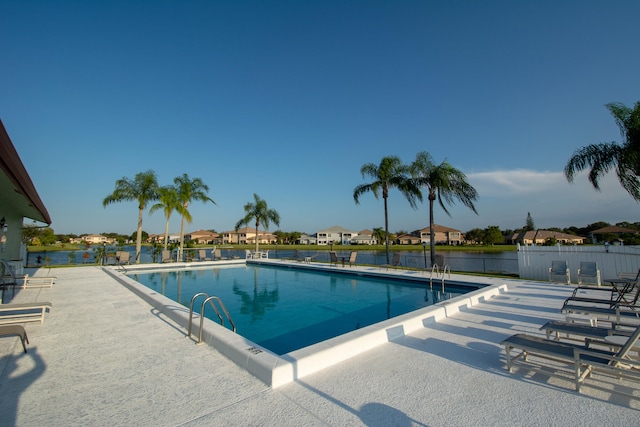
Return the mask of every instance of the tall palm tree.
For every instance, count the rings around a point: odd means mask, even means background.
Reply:
[[[409,177],[409,167],[403,164],[397,156],[387,156],[382,158],[380,164],[367,163],[362,166],[360,170],[363,178],[369,176],[375,180],[371,183],[358,185],[354,190],[353,196],[356,204],[359,204],[359,197],[365,193],[371,191],[378,200],[381,190],[384,203],[385,238],[386,256],[387,265],[389,262],[389,239],[388,216],[388,202],[389,190],[396,187],[405,197],[413,208],[416,208],[416,199],[422,200],[422,196],[420,190]]]
[[[434,164],[431,155],[426,152],[421,152],[416,155],[416,159],[411,166],[411,174],[416,185],[420,187],[425,187],[428,193],[429,207],[430,241],[430,255],[431,263],[435,264],[435,242],[434,219],[434,203],[436,199],[447,215],[451,216],[445,204],[452,205],[456,198],[477,214],[474,203],[477,199],[478,195],[476,189],[468,182],[464,173],[450,165],[446,160],[438,165]]]
[[[235,230],[237,230],[244,225],[248,225],[251,221],[255,221],[256,236],[255,249],[256,253],[259,247],[258,238],[258,231],[260,224],[264,225],[265,229],[267,229],[271,221],[277,226],[279,226],[280,218],[279,213],[273,209],[269,209],[265,200],[261,199],[258,195],[254,193],[254,203],[248,202],[244,207],[245,216],[236,223]]]
[[[192,217],[188,209],[189,205],[192,201],[202,201],[203,203],[210,202],[216,204],[212,199],[207,196],[209,188],[200,178],[191,179],[185,172],[183,175],[174,178],[174,183],[177,194],[177,205],[176,210],[182,217],[181,223],[180,242],[178,259],[182,259],[184,242],[184,229],[185,219],[188,223],[192,223]]]
[[[159,189],[159,202],[150,207],[149,213],[151,214],[156,211],[162,209],[166,219],[164,241],[164,249],[166,250],[168,245],[169,227],[169,221],[171,216],[174,211],[179,211],[184,204],[178,200],[178,196],[176,188],[173,186],[165,186],[160,188]]]
[[[595,189],[599,190],[599,179],[614,168],[622,186],[636,201],[640,202],[640,102],[637,102],[633,109],[619,103],[611,103],[606,106],[619,128],[624,141],[621,145],[615,142],[592,144],[576,150],[565,167],[564,172],[568,181],[572,183],[576,173],[590,167],[588,178]]]
[[[139,210],[138,217],[136,245],[136,256],[135,263],[139,263],[140,259],[142,232],[142,222],[143,212],[149,202],[153,201],[158,199],[158,187],[156,173],[151,170],[138,173],[133,180],[125,177],[116,181],[114,192],[103,199],[103,206],[105,207],[110,204],[125,201],[137,201]]]

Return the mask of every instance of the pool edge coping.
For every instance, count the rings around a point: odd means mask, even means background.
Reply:
[[[441,320],[508,290],[508,283],[495,283],[496,279],[474,281],[465,276],[465,281],[484,286],[479,289],[443,302],[380,322],[283,355],[277,355],[207,318],[203,319],[202,341],[218,350],[222,354],[272,388],[276,388],[323,370],[386,343]],[[189,320],[189,308],[184,306],[129,278],[123,271],[113,267],[103,267],[102,270],[157,310],[184,328],[186,339]],[[368,270],[367,275],[407,279],[404,274],[377,274]],[[319,266],[313,270],[336,271],[333,267]],[[194,265],[174,265],[174,268],[188,268]],[[267,265],[286,265],[272,262],[263,262]],[[212,267],[217,265],[205,265],[198,263],[197,267]],[[199,333],[199,323],[192,328]],[[194,320],[200,321],[200,316],[196,313]]]

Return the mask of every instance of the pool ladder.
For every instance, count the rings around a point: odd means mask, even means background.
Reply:
[[[444,265],[442,272],[441,280],[442,286],[442,292],[446,291],[445,290],[445,274],[449,273],[448,274],[449,280],[450,278],[450,269],[448,265]],[[439,273],[438,265],[434,263],[431,270],[430,281],[430,289],[434,288],[433,287],[433,283],[434,273],[437,279],[439,275]]]
[[[205,297],[201,305],[200,316],[200,324],[198,340],[197,344],[202,344],[203,327],[205,307],[208,302],[220,320],[221,325],[224,326],[224,319],[222,316],[220,311],[222,311],[232,327],[233,332],[236,332],[236,326],[228,311],[219,297],[215,296],[209,296],[206,292],[201,292],[194,295],[191,300],[189,318],[187,337],[191,337],[194,310],[193,312],[194,301],[201,296]],[[216,301],[219,306],[216,306]]]

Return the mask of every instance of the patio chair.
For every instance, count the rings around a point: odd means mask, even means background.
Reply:
[[[601,286],[601,281],[600,272],[597,266],[597,262],[580,262],[580,266],[577,273],[578,277],[578,285],[582,285],[585,278],[589,279],[589,283],[595,283],[599,286]]]
[[[126,251],[117,251],[116,254],[116,261],[118,265],[130,264],[130,253]]]
[[[399,253],[394,253],[392,259],[392,263],[390,264],[394,267],[400,267],[402,266],[401,259],[401,254]]]
[[[334,251],[330,251],[329,253],[330,261],[330,265],[334,264],[337,268],[338,260],[337,253]]]
[[[214,252],[214,257],[213,255],[214,260],[226,260],[229,258],[221,256],[221,250],[219,249],[215,249]],[[250,259],[249,257],[248,259]]]
[[[0,288],[5,288],[12,287],[13,295],[15,294],[15,287],[26,288],[31,288],[52,287],[57,277],[43,277],[45,276],[34,277],[27,274],[23,275],[16,275],[11,265],[6,262],[6,260],[0,260],[2,273],[0,276]],[[17,283],[22,280],[21,284]]]
[[[566,259],[561,261],[557,260],[552,261],[552,265],[549,269],[549,281],[551,282],[555,281],[552,278],[560,276],[564,278],[563,281],[566,279],[566,283],[569,284],[571,283],[570,276],[570,271],[567,265]]]
[[[350,267],[356,265],[357,252],[356,251],[352,251],[348,260]]]
[[[304,257],[300,254],[299,250],[295,249],[293,254],[292,257],[286,259],[293,261],[297,261],[299,262],[303,261]]]
[[[627,306],[618,304],[614,307],[596,304],[588,305],[583,305],[580,303],[568,303],[564,305],[560,311],[568,315],[573,314],[580,314],[592,316],[599,322],[621,323],[628,324],[632,324],[636,325],[640,323],[640,312],[635,304],[637,301],[638,294],[636,293],[633,306]]]
[[[611,287],[608,291],[609,295],[607,298],[600,298],[593,296],[572,296],[567,298],[564,302],[561,311],[575,310],[578,306],[585,304],[591,306],[606,306],[611,309],[618,308],[636,310],[640,307],[636,307],[640,294],[640,281],[619,280],[611,280]],[[598,294],[602,294],[602,292],[595,292]],[[594,295],[588,293],[585,295]]]
[[[206,249],[199,249],[198,254],[198,260],[201,261],[211,261],[212,259],[206,256]]]
[[[161,263],[168,263],[173,262],[172,255],[172,251],[170,250],[163,250],[161,254]]]
[[[385,267],[388,269],[387,270],[391,267],[398,267],[402,266],[401,262],[401,258],[400,253],[394,253],[392,259],[391,264],[382,264],[381,267]]]
[[[0,289],[5,290],[12,288],[12,297],[15,296],[15,287],[18,286],[18,280],[24,279],[24,276],[16,276],[16,275],[10,265],[4,260],[0,260]]]
[[[25,330],[23,326],[19,325],[0,325],[0,337],[16,336],[20,338],[24,352],[27,353],[26,343],[29,343],[27,335]]]
[[[38,322],[43,323],[46,311],[51,309],[52,305],[51,302],[35,302],[31,303],[6,303],[0,304],[0,324],[19,324],[27,322]]]
[[[57,279],[56,277],[47,277],[39,276],[37,277],[29,276],[29,274],[24,274],[23,282],[21,286],[19,285],[20,288],[37,288],[52,287]]]
[[[636,285],[640,284],[640,269],[636,274],[630,273],[619,273],[617,278],[604,280],[613,286],[603,286],[580,285],[575,288],[572,294],[573,297],[577,297],[583,295],[597,295],[603,292],[609,292],[607,293],[616,292],[617,285],[636,282],[634,286],[628,289],[629,292],[634,292]]]
[[[442,271],[444,271],[445,263],[444,255],[435,255],[435,265]]]
[[[519,359],[533,367],[533,362],[527,359],[532,356],[563,363],[573,368],[575,389],[579,392],[581,386],[588,377],[595,371],[611,375],[617,379],[622,378],[640,380],[640,361],[629,359],[628,354],[637,344],[640,333],[639,325],[617,352],[591,348],[585,345],[567,343],[550,340],[536,336],[524,334],[516,334],[502,341],[505,351],[507,370],[512,373],[514,362]],[[521,351],[514,356],[510,354],[515,350]],[[535,362],[536,367],[542,364]]]
[[[315,254],[307,256],[303,256],[300,260],[301,262],[310,263],[316,259],[319,255],[319,253],[315,253]]]

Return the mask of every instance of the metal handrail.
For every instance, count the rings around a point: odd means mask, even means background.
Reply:
[[[429,284],[430,282],[430,289],[432,289],[432,283],[434,272],[436,273],[436,277],[437,277],[439,273],[439,269],[437,264],[434,263],[432,266],[431,270],[430,279]]]
[[[451,274],[450,269],[448,265],[446,265],[443,267],[442,278],[442,291],[444,294],[445,288],[445,275],[447,272],[448,270],[449,275],[449,279],[451,278],[450,276]]]
[[[429,284],[430,282],[430,289],[432,289],[433,280],[434,274],[435,272],[436,276],[434,277],[438,278],[440,274],[439,270],[438,265],[434,263],[432,267]],[[444,293],[445,285],[445,274],[449,273],[448,274],[448,278],[450,279],[451,271],[449,266],[445,265],[443,268],[442,273],[441,280],[442,278],[442,290]]]
[[[203,326],[204,318],[205,318],[204,313],[206,304],[209,303],[220,320],[222,326],[224,326],[224,320],[214,301],[217,301],[222,311],[231,324],[233,332],[236,332],[236,326],[228,311],[220,298],[216,296],[209,296],[206,292],[201,292],[194,295],[191,300],[187,337],[191,337],[193,321],[193,306],[196,299],[200,296],[205,296],[205,300],[201,303],[200,320],[200,327],[198,340],[198,344],[202,343]]]

